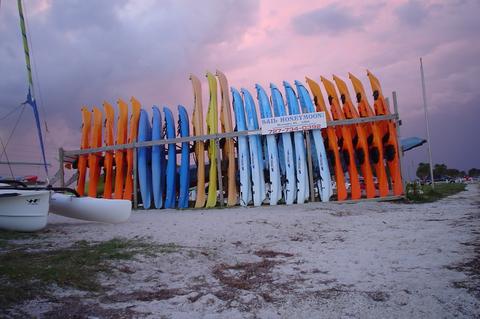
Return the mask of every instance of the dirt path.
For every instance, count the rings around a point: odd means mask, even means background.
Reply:
[[[480,193],[478,185],[469,185],[468,190],[432,204],[365,203],[355,204],[315,203],[303,205],[253,208],[237,208],[220,210],[156,211],[135,213],[128,223],[117,226],[80,222],[53,215],[42,241],[57,247],[66,247],[79,240],[98,241],[119,237],[134,238],[143,237],[160,244],[173,243],[179,247],[176,251],[154,257],[140,257],[136,260],[118,263],[112,275],[101,275],[101,282],[106,288],[106,293],[99,295],[72,290],[56,289],[56,300],[37,300],[21,306],[26,313],[48,317],[87,316],[126,318],[144,317],[149,318],[362,318],[431,318],[480,316],[479,272],[480,218]]]

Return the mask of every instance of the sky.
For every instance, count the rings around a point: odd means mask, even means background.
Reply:
[[[152,105],[176,107],[179,103],[192,110],[193,97],[189,74],[195,74],[202,80],[205,113],[208,101],[206,71],[222,70],[227,76],[230,86],[245,87],[253,92],[255,83],[268,87],[269,82],[304,80],[305,76],[319,80],[320,75],[331,78],[333,73],[348,81],[348,71],[361,79],[370,96],[371,92],[366,73],[367,68],[380,79],[385,96],[396,90],[398,97],[402,137],[426,135],[418,57],[423,57],[431,135],[432,161],[463,170],[480,166],[479,119],[480,38],[477,33],[480,28],[480,2],[476,0],[426,1],[359,1],[213,0],[197,1],[175,0],[119,0],[111,1],[73,0],[57,1],[24,1],[34,65],[34,79],[42,120],[46,121],[49,130],[45,133],[47,155],[54,171],[58,168],[58,147],[77,150],[80,144],[81,106],[101,106],[104,99],[114,105],[118,98],[127,100],[134,95],[150,113]],[[0,1],[0,135],[7,146],[9,160],[41,161],[32,112],[27,107],[19,118],[27,89],[25,66],[16,1]],[[413,177],[417,162],[428,160],[426,145],[405,154],[403,161],[406,175]],[[30,173],[42,175],[41,168],[28,168]],[[0,164],[0,175],[8,174],[8,167]],[[17,111],[5,119],[4,115],[17,107]],[[18,120],[14,135],[8,136]],[[17,166],[15,173],[24,173]]]

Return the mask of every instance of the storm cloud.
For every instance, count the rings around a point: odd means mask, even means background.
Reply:
[[[475,144],[473,137],[479,134],[477,126],[479,90],[476,81],[480,76],[480,43],[478,38],[480,3],[476,1],[398,1],[394,2],[374,1],[343,1],[338,4],[323,0],[314,5],[308,0],[290,1],[226,1],[222,0],[192,1],[183,0],[143,1],[124,0],[118,1],[42,1],[24,2],[36,71],[34,77],[42,117],[48,122],[49,132],[46,136],[49,160],[56,166],[57,147],[77,148],[79,143],[80,109],[81,105],[100,106],[104,100],[115,103],[118,98],[128,99],[135,95],[148,111],[153,104],[175,107],[178,103],[190,108],[193,102],[189,74],[194,73],[203,78],[205,71],[219,69],[225,72],[232,86],[252,88],[256,82],[266,86],[271,82],[279,83],[283,80],[304,80],[305,75],[313,77],[337,75],[347,79],[347,72],[355,73],[369,89],[364,70],[369,69],[380,79],[386,95],[396,90],[399,97],[403,136],[424,136],[423,116],[418,57],[424,58],[432,133],[432,149],[435,160],[462,169],[480,165],[480,151],[477,147],[462,151],[460,140]],[[22,46],[15,1],[7,1],[0,6],[0,117],[25,100],[27,86]],[[40,160],[31,112],[26,109],[8,147],[10,159]],[[0,123],[0,134],[5,140],[21,112],[17,112]],[[407,153],[406,161],[426,161],[424,148]],[[7,168],[0,165],[0,175],[6,174]],[[204,106],[207,102],[208,94],[204,94]]]

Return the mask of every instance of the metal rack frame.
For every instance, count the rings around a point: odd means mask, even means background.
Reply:
[[[92,148],[80,150],[65,150],[60,147],[58,152],[59,158],[59,165],[60,184],[63,188],[65,184],[64,175],[64,169],[65,157],[71,157],[96,153],[102,153],[108,151],[135,149],[160,145],[177,144],[185,142],[208,141],[214,139],[217,152],[217,172],[220,206],[224,207],[223,192],[223,188],[221,172],[220,139],[228,138],[236,138],[240,136],[246,136],[261,135],[261,130],[247,130],[198,136],[180,137],[176,138],[151,141],[137,142]],[[396,120],[397,137],[399,142],[399,127],[400,123],[399,119],[396,95],[394,91],[394,113],[389,115],[330,121],[327,126],[332,127],[342,125],[347,125],[390,120]],[[312,170],[311,148],[307,148],[307,153],[309,176],[310,178],[309,183],[310,190],[314,190],[314,184]],[[137,151],[133,152],[133,174],[134,190],[137,190]],[[388,197],[369,199],[381,201],[398,199],[402,196],[392,196]],[[134,191],[133,205],[134,209],[138,209],[138,204],[137,191]],[[315,193],[310,191],[310,200],[315,202]],[[400,157],[402,155],[400,143],[397,150]],[[405,183],[403,187],[405,194]],[[307,137],[307,144],[309,140]]]

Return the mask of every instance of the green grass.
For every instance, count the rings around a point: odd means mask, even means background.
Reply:
[[[9,305],[25,300],[48,295],[48,288],[52,283],[62,287],[69,287],[87,291],[102,292],[102,287],[97,278],[97,272],[109,273],[112,268],[110,262],[117,260],[130,260],[138,254],[147,255],[156,255],[162,253],[169,253],[177,251],[179,247],[174,244],[157,245],[149,243],[141,239],[122,239],[116,238],[108,241],[97,243],[89,243],[85,241],[79,241],[70,247],[56,250],[40,251],[31,252],[17,248],[13,250],[0,254],[0,279],[2,283],[0,287],[0,308],[5,308]]]
[[[407,190],[407,198],[410,202],[417,203],[424,203],[433,202],[448,196],[456,194],[466,189],[466,184],[462,183],[436,183],[433,190],[431,185],[420,185],[408,184],[406,188]]]

